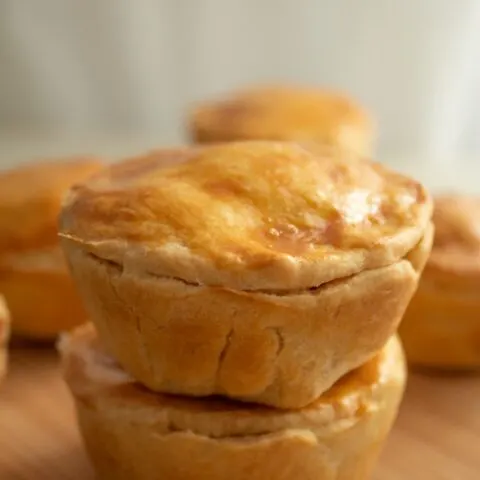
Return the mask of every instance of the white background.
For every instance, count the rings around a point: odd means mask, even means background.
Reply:
[[[352,93],[376,114],[381,132],[379,156],[381,160],[418,169],[418,175],[435,176],[435,183],[456,185],[455,171],[466,171],[461,180],[469,189],[476,186],[472,178],[480,153],[480,0],[78,0],[0,0],[0,165],[4,166],[38,156],[96,150],[121,154],[126,150],[182,141],[184,110],[195,100],[250,83],[272,81],[298,82],[338,87]]]

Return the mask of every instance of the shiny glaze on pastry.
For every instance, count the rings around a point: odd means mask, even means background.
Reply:
[[[429,220],[432,205],[429,196],[420,184],[374,163],[324,155],[318,150],[292,144],[272,142],[244,142],[162,152],[111,166],[92,180],[73,189],[61,217],[61,235],[102,259],[114,262],[126,269],[142,270],[152,274],[180,278],[188,282],[248,289],[308,288],[370,268],[390,264],[407,254],[421,238]],[[165,168],[165,158],[172,155],[176,164]]]

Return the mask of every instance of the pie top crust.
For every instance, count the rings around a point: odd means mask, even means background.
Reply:
[[[356,138],[359,134],[373,136],[373,122],[362,107],[346,96],[339,93],[315,88],[279,86],[266,86],[241,91],[223,99],[198,105],[192,113],[192,123],[195,129],[208,135],[217,141],[242,140],[256,139],[308,141],[315,140],[327,145],[338,145],[349,144],[349,137]]]
[[[77,246],[104,260],[114,262],[129,272],[177,278],[193,284],[214,285],[247,290],[276,290],[309,288],[368,269],[390,264],[405,256],[420,240],[430,220],[432,205],[428,194],[420,184],[373,162],[351,160],[294,144],[275,142],[254,141],[160,151],[111,166],[84,184],[78,185],[71,191],[61,216],[61,234],[67,246]]]

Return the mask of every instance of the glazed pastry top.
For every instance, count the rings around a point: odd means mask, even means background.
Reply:
[[[373,129],[372,121],[364,110],[352,100],[341,94],[325,90],[303,87],[271,86],[254,88],[238,92],[220,100],[201,104],[193,111],[192,120],[195,127],[206,131],[217,140],[246,140],[250,139],[289,140],[315,140],[334,145],[348,143],[348,138],[354,129],[370,133]]]
[[[92,173],[100,168],[100,162],[90,158],[76,158],[41,162],[20,167],[16,169],[0,173],[0,254],[7,252],[14,252],[46,247],[57,244],[57,217],[60,210],[63,196],[73,183],[84,180]]]
[[[408,253],[421,238],[431,216],[431,201],[424,187],[409,178],[392,172],[378,164],[323,154],[319,150],[286,143],[254,141],[158,152],[111,166],[88,182],[75,188],[68,199],[61,217],[61,236],[103,259],[122,264],[124,268],[142,270],[154,275],[169,276],[200,284],[213,284],[249,289],[307,288],[369,268],[373,268],[394,262]]]

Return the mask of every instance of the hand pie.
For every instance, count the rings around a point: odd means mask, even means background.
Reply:
[[[193,111],[189,119],[189,129],[194,140],[199,143],[219,142],[245,140],[269,140],[294,141],[319,144],[334,150],[341,150],[356,156],[367,157],[371,155],[375,137],[373,122],[365,110],[349,97],[331,91],[313,88],[277,86],[279,87],[258,87],[234,93],[222,99],[198,105]]]
[[[366,362],[381,348],[396,329],[418,281],[418,272],[429,252],[431,240],[431,200],[421,185],[374,163],[327,158],[298,145],[272,142],[245,142],[181,150],[171,154],[178,159],[182,154],[187,161],[167,168],[156,165],[153,156],[111,166],[93,180],[73,188],[61,216],[61,237],[72,271],[87,308],[107,348],[133,377],[154,391],[197,396],[219,395],[284,408],[301,408],[317,398],[346,373]]]
[[[404,341],[408,359],[412,364],[449,369],[468,369],[480,367],[480,198],[457,196],[441,196],[436,199],[435,204],[434,221],[436,233],[432,253],[427,263],[417,291],[407,311],[400,330]]]
[[[348,374],[306,408],[296,411],[279,410],[218,398],[196,399],[152,393],[137,384],[102,349],[91,326],[87,325],[64,338],[60,344],[66,380],[75,398],[81,432],[99,478],[121,480],[151,480],[158,479],[181,480],[259,480],[274,479],[293,480],[317,478],[336,480],[366,480],[370,478],[378,454],[395,418],[404,387],[406,372],[401,348],[397,339],[392,337],[378,354],[363,366]]]
[[[101,166],[98,161],[87,159],[72,159],[38,163],[22,167],[0,174],[0,290],[6,298],[12,315],[12,327],[15,334],[41,339],[53,338],[59,331],[68,329],[83,322],[85,318],[83,308],[71,280],[58,242],[57,227],[57,217],[60,210],[63,196],[70,186],[77,181],[83,180]]]

